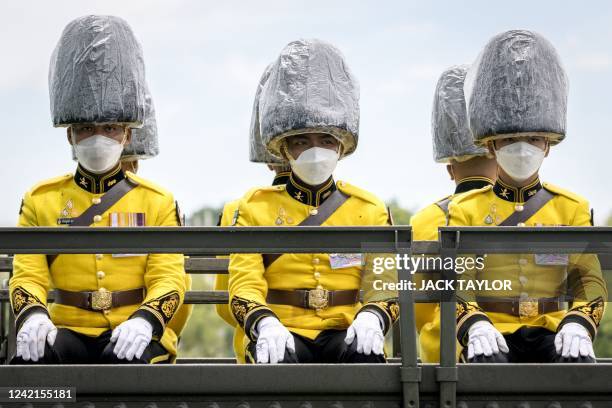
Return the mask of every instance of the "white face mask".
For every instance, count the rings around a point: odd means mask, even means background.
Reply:
[[[337,164],[339,157],[339,153],[333,150],[317,147],[312,147],[302,152],[297,159],[289,158],[289,163],[293,171],[300,179],[309,184],[315,186],[323,183],[331,176]]]
[[[123,143],[102,135],[94,135],[84,139],[78,143],[74,143],[74,136],[73,141],[75,150],[75,154],[79,163],[86,169],[94,173],[100,174],[111,170],[119,161],[123,148]]]
[[[516,142],[496,150],[496,159],[499,166],[514,180],[518,182],[522,182],[526,180],[537,172],[541,165],[545,156],[545,151],[536,146],[526,142]]]

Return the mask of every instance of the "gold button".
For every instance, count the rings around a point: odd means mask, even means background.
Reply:
[[[522,258],[518,260],[519,264],[525,266],[523,265],[527,265],[528,261],[527,259]]]
[[[524,206],[519,204],[516,204],[515,207],[515,211],[520,212],[522,212],[524,210]]]
[[[100,222],[102,219],[103,218],[99,215],[95,215],[93,218],[94,222]]]
[[[524,285],[528,282],[528,278],[524,276],[520,276],[519,279],[520,283],[523,285]]]
[[[317,280],[320,279],[320,273],[318,272],[316,272],[315,271],[314,276]]]
[[[313,257],[312,263],[314,264],[318,264],[320,263],[320,259],[315,257],[314,259]]]
[[[100,279],[104,279],[105,277],[105,272],[101,271],[98,271],[97,274],[97,278]]]
[[[521,299],[525,299],[529,298],[529,296],[527,292],[521,292],[520,297]]]
[[[98,197],[94,197],[93,199],[92,197],[92,203],[95,204],[99,204],[101,201],[102,200]]]
[[[525,227],[526,224],[522,222],[521,222],[516,225],[519,227]]]
[[[99,260],[103,259],[103,254],[96,254],[95,256],[97,260]]]
[[[108,315],[110,312],[110,310],[103,310],[104,315]]]
[[[315,208],[314,208],[309,211],[310,215],[314,215],[318,214],[318,210]]]

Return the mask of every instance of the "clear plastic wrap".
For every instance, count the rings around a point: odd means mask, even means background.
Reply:
[[[65,126],[76,123],[126,123],[133,127],[140,127],[143,123],[145,111],[145,73],[142,50],[129,25],[123,19],[112,16],[89,15],[75,19],[67,25],[52,55],[49,71],[50,108],[54,127]]]
[[[148,159],[157,156],[159,152],[158,136],[154,103],[148,87],[145,87],[145,119],[142,127],[132,129],[132,134],[130,143],[125,145],[121,157],[126,161]],[[72,151],[72,158],[76,161],[76,157],[73,146]]]
[[[549,41],[535,32],[524,30],[512,30],[497,35],[490,40],[468,72],[464,87],[470,127],[477,145],[509,134],[546,136],[554,145],[565,138],[568,85],[568,80],[557,52]]]
[[[254,100],[249,137],[249,158],[251,162],[273,164],[282,164],[287,162],[269,153],[261,138],[259,115],[259,103],[262,87],[269,77],[272,67],[272,63],[266,67],[259,81]]]
[[[460,65],[451,67],[443,72],[438,81],[435,91],[431,122],[434,160],[443,163],[451,160],[464,161],[476,156],[484,156],[489,152],[486,148],[475,146],[467,121],[467,114],[463,88],[465,77],[470,65]]]
[[[122,155],[122,160],[135,160],[148,159],[157,156],[159,152],[158,134],[157,129],[156,114],[153,99],[147,86],[145,86],[145,117],[143,125],[141,128],[132,129],[132,134],[130,143],[125,146]]]
[[[282,138],[303,133],[325,133],[333,135],[343,144],[343,157],[352,153],[356,148],[358,140],[359,116],[359,86],[339,50],[324,41],[314,40],[300,40],[289,43],[282,51],[279,57],[272,65],[269,77],[262,86],[259,104],[260,129],[262,140],[272,154],[281,157],[280,149]]]

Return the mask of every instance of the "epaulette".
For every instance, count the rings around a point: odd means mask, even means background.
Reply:
[[[240,203],[240,199],[234,200],[228,202],[224,204],[223,208],[219,216],[219,221],[217,226],[235,226],[238,220]]]
[[[168,196],[172,194],[164,188],[131,172],[127,171],[126,176],[131,180],[137,183],[142,186],[154,191],[164,196]]]
[[[384,208],[386,208],[385,204],[375,195],[367,191],[362,189],[343,181],[338,181],[336,184],[338,189],[350,196],[359,198],[365,201]]]
[[[578,203],[587,202],[587,200],[583,197],[577,194],[571,192],[549,183],[543,183],[543,187],[547,190],[555,194],[565,196],[563,197],[569,198],[569,199]]]
[[[450,195],[446,197],[435,202],[435,204],[445,215],[448,219],[449,205],[453,199],[453,195]]]
[[[278,185],[274,186],[264,186],[256,187],[252,188],[245,193],[241,199],[241,201],[247,203],[253,199],[258,193],[273,192],[281,192],[285,190],[285,185]]]
[[[43,188],[51,186],[62,183],[73,178],[73,174],[68,173],[63,175],[48,179],[38,183],[30,190],[30,194],[34,194]]]

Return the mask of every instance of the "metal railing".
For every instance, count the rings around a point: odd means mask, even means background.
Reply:
[[[158,367],[122,367],[84,366],[59,372],[53,367],[0,367],[1,386],[38,384],[47,378],[45,385],[80,384],[85,394],[152,395],[163,396],[178,395],[185,400],[201,401],[204,395],[224,406],[222,401],[237,400],[268,401],[293,400],[304,401],[342,401],[345,407],[363,407],[363,400],[377,401],[376,406],[394,407],[402,399],[405,408],[436,402],[437,407],[484,406],[486,401],[498,401],[498,406],[530,406],[528,401],[535,401],[534,406],[559,407],[576,406],[585,399],[591,407],[612,407],[612,364],[574,365],[456,364],[456,335],[454,293],[441,293],[441,361],[439,365],[417,364],[414,306],[415,298],[411,291],[401,291],[400,295],[402,356],[400,364],[372,365],[327,365],[265,366],[193,365]],[[0,253],[126,253],[171,252],[204,255],[231,253],[319,253],[341,252],[426,254],[453,257],[469,253],[595,253],[608,260],[612,255],[612,228],[588,228],[448,227],[440,229],[440,240],[436,243],[411,243],[410,227],[282,227],[226,228],[69,229],[55,228],[27,229],[0,229]],[[90,376],[106,379],[101,383],[89,384],[81,379]],[[410,273],[401,269],[399,279],[410,279]],[[442,274],[443,279],[454,280],[454,272]],[[137,385],[128,378],[140,378]]]

